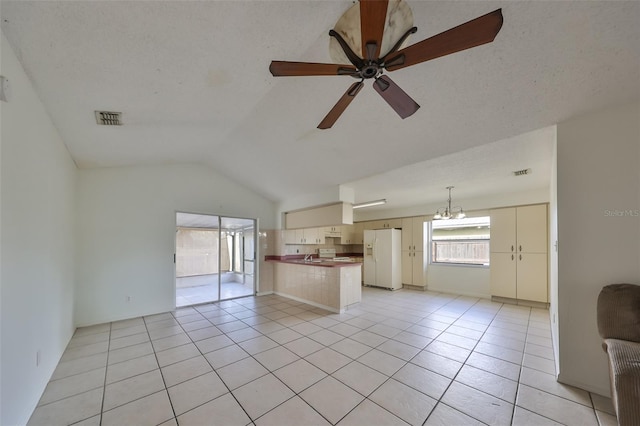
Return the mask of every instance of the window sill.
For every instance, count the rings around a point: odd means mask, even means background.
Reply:
[[[477,264],[456,263],[436,262],[430,262],[429,265],[432,266],[458,267],[471,268],[475,268],[488,269],[491,265]]]

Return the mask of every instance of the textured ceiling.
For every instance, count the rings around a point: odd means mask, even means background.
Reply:
[[[503,180],[497,173],[530,167],[548,171],[551,155],[547,129],[530,133],[584,112],[640,98],[640,2],[583,1],[525,2],[409,1],[418,31],[408,43],[413,43],[501,7],[505,24],[493,43],[390,73],[393,79],[422,106],[416,114],[402,121],[368,84],[332,129],[319,131],[316,126],[352,82],[350,77],[313,77],[273,78],[267,70],[271,59],[330,62],[328,31],[353,1],[36,1],[1,1],[2,28],[79,167],[84,168],[145,164],[203,163],[277,202],[344,184],[355,187],[356,202],[387,197],[392,206],[424,203],[425,193],[442,200],[445,185],[456,185],[459,196],[488,190],[515,191],[548,185],[548,174],[534,180]],[[104,127],[95,125],[94,110],[123,111],[123,127]],[[521,159],[535,161],[537,165],[524,164]]]

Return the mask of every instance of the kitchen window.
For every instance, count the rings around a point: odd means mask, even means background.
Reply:
[[[431,243],[431,264],[455,264],[488,266],[490,253],[490,216],[443,220],[434,220],[431,225],[430,239]]]

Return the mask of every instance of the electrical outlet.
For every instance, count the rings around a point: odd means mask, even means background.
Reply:
[[[131,302],[131,296],[127,295],[126,297],[126,301],[129,302]]]

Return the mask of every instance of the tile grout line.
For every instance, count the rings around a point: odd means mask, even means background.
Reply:
[[[174,406],[173,407],[173,402],[170,397],[165,379],[161,369],[159,361],[157,357],[157,353],[153,344],[153,340],[151,338],[146,320],[143,315],[142,319],[147,334],[149,338],[149,344],[151,345],[156,363],[157,363],[159,372],[163,382],[164,387],[164,391],[165,391],[173,414],[173,418],[177,419]],[[147,397],[158,392],[154,392],[150,394],[143,397]],[[172,419],[168,419],[164,421],[168,421]],[[146,374],[145,372],[141,374]]]
[[[270,412],[274,410],[291,399],[297,396],[308,406],[331,424],[337,424],[341,421],[360,405],[364,400],[368,400],[368,396],[362,394],[347,384],[343,382],[338,378],[333,376],[334,373],[358,361],[336,350],[331,348],[331,346],[349,338],[349,336],[345,336],[339,333],[332,332],[339,335],[343,338],[335,342],[330,345],[326,345],[313,339],[306,335],[300,337],[284,344],[301,339],[305,337],[325,347],[319,349],[308,354],[304,357],[299,356],[300,360],[302,360],[308,363],[321,371],[327,375],[316,382],[311,384],[299,392],[297,392],[290,387],[290,386],[283,382],[283,384],[293,392],[295,395],[270,410],[266,413],[256,419],[257,420]],[[340,418],[337,422],[333,423],[321,413],[316,410],[313,406],[302,397],[300,395],[301,393],[315,385],[329,377],[330,377],[355,392],[359,395],[363,396],[363,400],[351,409]],[[327,348],[351,359],[348,363],[331,373],[328,373],[312,363],[305,358]],[[313,324],[322,328],[322,329],[310,334],[314,334],[324,330],[332,331],[328,327],[324,327],[313,322],[313,320],[308,321],[306,320],[302,320],[306,322]],[[381,343],[375,347],[370,346],[360,342],[357,342],[369,347],[369,350],[360,356],[360,357],[365,355],[375,349],[383,343]],[[370,395],[381,386],[388,381],[391,377],[387,375],[387,379],[369,394]],[[379,407],[396,417],[398,417],[393,413],[392,413],[383,407]],[[287,326],[281,323],[278,323],[285,327],[294,331],[290,326]],[[359,331],[353,334],[355,334],[368,329],[360,329],[359,327],[355,327],[359,329]],[[283,343],[278,345],[287,349]],[[371,368],[364,364],[357,362],[366,367]],[[340,324],[344,324],[344,322],[338,321]],[[279,368],[283,368],[292,363],[286,365]],[[339,324],[335,324],[330,327],[338,325]],[[276,319],[272,321],[278,322]],[[273,374],[273,370],[269,372]],[[296,317],[296,314],[291,315]],[[385,339],[390,340],[390,337]],[[299,325],[301,323],[293,325]],[[373,332],[369,333],[377,334]],[[376,370],[372,368],[375,372]],[[388,354],[392,356],[394,355]]]
[[[322,417],[330,423],[331,423],[325,416],[320,413],[303,398],[299,396],[300,393],[321,381],[327,378],[327,377],[331,377],[335,380],[348,387],[350,388],[348,389],[353,389],[346,384],[342,382],[338,379],[332,376],[333,373],[327,373],[323,370],[321,369],[319,370],[324,372],[322,373],[328,374],[324,378],[319,380],[319,381],[314,383],[310,385],[306,388],[300,392],[297,392],[289,387],[286,383],[282,382],[274,373],[265,366],[257,359],[253,356],[264,352],[265,352],[272,349],[275,349],[275,347],[259,352],[255,353],[257,354],[252,354],[248,353],[249,357],[253,358],[253,359],[269,371],[269,373],[254,379],[249,382],[242,385],[243,386],[244,386],[267,375],[269,374],[273,374],[279,381],[283,383],[284,387],[285,386],[292,391],[294,395],[271,409],[254,420],[257,420],[270,412],[274,410],[280,406],[293,398],[297,396],[303,401],[312,409]],[[332,349],[329,347],[331,346],[328,346],[322,343],[310,338],[310,337],[302,335],[300,338],[292,340],[293,341],[298,340],[304,337],[306,337],[319,344],[325,347],[321,348],[323,349],[319,349],[308,354],[304,357],[300,357],[300,356],[296,354],[299,358],[300,359],[305,361],[306,362],[310,362],[305,359],[305,358],[326,348]],[[271,320],[270,318],[270,321],[276,322],[281,325],[286,329],[291,329],[289,330],[296,331],[289,326],[283,324],[277,321],[279,320],[275,319],[277,320]],[[356,361],[355,359],[351,359],[351,361],[347,364],[344,366],[340,367],[337,371]],[[276,341],[274,342],[278,344],[278,347],[282,347],[288,350],[285,345]],[[348,337],[341,335],[340,335],[342,338],[334,343],[333,344],[337,343],[346,339]],[[328,328],[327,327],[319,326],[322,327],[322,330],[318,330],[317,332],[319,332],[323,330],[328,330]],[[308,320],[303,320],[303,321],[314,324],[315,325],[319,325],[311,322],[314,320],[306,321]],[[268,336],[257,330],[255,331],[257,331],[263,335],[265,337],[269,338]],[[369,345],[370,349],[367,353],[376,348],[374,347],[370,347]],[[283,368],[292,363],[289,363],[279,368]],[[239,343],[234,341],[231,339],[234,343],[235,344],[239,346]],[[237,362],[242,361],[240,360],[239,360],[232,363],[228,365],[231,365]],[[247,326],[253,329],[254,328],[250,326],[252,325],[247,324]],[[240,405],[239,401],[236,400],[240,406],[244,409],[245,408]],[[289,316],[297,316],[294,314],[289,314]],[[311,363],[310,364],[312,365],[317,368],[319,368],[318,367]],[[350,412],[358,406],[354,407],[352,407],[354,408],[348,412]],[[277,311],[281,312],[285,312],[278,309]],[[355,390],[353,390],[357,393],[361,395],[360,393]],[[223,331],[222,331],[225,335],[225,337],[227,333]],[[363,396],[365,400],[366,398],[367,400],[367,396]],[[281,330],[277,330],[272,333],[274,333]],[[237,319],[243,322],[242,319]],[[234,316],[233,314],[229,313],[230,315]],[[293,326],[300,324],[300,323],[296,324]],[[230,392],[233,396],[233,394],[230,390]],[[342,355],[346,356],[347,355],[341,354]],[[248,417],[251,419],[251,418],[249,415]],[[285,344],[288,343],[290,342],[286,342]],[[391,340],[389,339],[387,338],[387,340]],[[390,377],[387,378],[387,379],[388,380]],[[348,415],[348,413],[344,415]],[[342,420],[343,416],[340,420]],[[192,337],[190,336],[189,336],[190,338]],[[205,355],[203,354],[202,354],[203,356]],[[373,393],[373,392],[374,391],[370,392]],[[381,408],[385,409],[382,407],[381,407]],[[223,309],[225,308],[220,308]],[[286,317],[281,317],[284,318]],[[361,331],[363,330],[362,328]],[[338,334],[340,333],[335,333]],[[331,350],[333,350],[336,351],[333,349]],[[235,399],[235,394],[234,397]]]
[[[530,314],[528,320],[527,327],[527,331],[525,341],[525,349],[523,352],[523,358],[520,370],[519,371],[517,392],[516,393],[516,402],[520,391],[520,385],[531,387],[532,389],[536,389],[546,394],[553,395],[553,394],[547,392],[541,389],[536,388],[523,383],[522,384],[520,379],[522,374],[523,369],[525,368],[524,363],[524,356],[526,353],[526,345],[528,342],[529,333],[528,332],[531,320],[531,311],[532,307],[528,307],[530,308]],[[520,406],[516,403],[514,406],[514,415],[516,407],[532,413],[538,416],[542,417],[551,421],[559,423],[555,420],[548,417],[540,413],[532,411],[526,408]]]
[[[485,336],[492,335],[501,336],[501,333],[488,333],[492,326],[498,320],[505,323],[506,327],[512,318],[517,318],[520,316],[515,314],[516,312],[505,308],[506,304],[500,304],[500,308],[495,311],[486,309],[482,309],[482,299],[477,299],[462,312],[457,309],[464,308],[468,301],[463,298],[459,297],[443,300],[438,300],[437,303],[433,303],[423,311],[429,313],[424,316],[415,316],[414,310],[417,313],[420,309],[421,304],[417,303],[413,303],[407,298],[398,298],[394,299],[392,305],[394,308],[388,317],[385,314],[385,320],[379,322],[373,321],[374,323],[364,328],[360,326],[354,326],[358,330],[354,333],[346,335],[333,330],[330,328],[345,324],[351,320],[360,318],[367,321],[371,321],[369,318],[376,314],[377,310],[381,307],[380,297],[371,297],[367,306],[363,306],[363,309],[354,309],[350,317],[339,320],[340,316],[327,315],[323,316],[318,314],[312,308],[306,311],[294,313],[284,312],[293,308],[301,306],[304,304],[297,303],[289,306],[282,306],[270,312],[280,312],[288,315],[273,319],[265,316],[265,314],[260,314],[258,310],[288,302],[288,300],[280,300],[265,304],[246,303],[246,304],[236,302],[234,306],[226,306],[237,312],[235,313],[241,313],[241,317],[237,317],[232,313],[227,311],[217,303],[219,312],[232,318],[226,322],[222,322],[217,325],[212,322],[212,319],[218,317],[218,315],[207,317],[205,315],[213,310],[200,312],[196,306],[190,307],[194,310],[193,314],[199,313],[200,319],[194,319],[190,318],[183,324],[177,319],[181,317],[175,316],[175,311],[167,312],[179,327],[176,328],[182,331],[175,334],[158,338],[154,341],[165,339],[180,335],[180,332],[187,334],[188,343],[183,344],[193,344],[196,348],[199,355],[205,358],[205,360],[225,386],[227,390],[234,398],[237,403],[250,420],[251,418],[243,405],[236,399],[233,393],[218,374],[216,369],[207,358],[205,353],[198,347],[197,342],[216,336],[208,337],[197,341],[189,334],[210,326],[208,325],[188,331],[185,328],[191,328],[187,325],[192,322],[205,321],[220,332],[222,336],[230,339],[230,344],[214,350],[220,350],[232,346],[240,348],[245,354],[267,370],[266,374],[253,379],[237,388],[244,386],[269,374],[273,374],[283,385],[293,393],[293,395],[261,415],[254,420],[260,419],[266,415],[297,396],[320,381],[327,377],[331,377],[342,385],[354,391],[364,399],[353,407],[337,421],[342,421],[361,404],[366,400],[381,408],[395,417],[398,418],[396,414],[372,401],[369,397],[385,384],[396,374],[399,369],[392,374],[382,373],[386,377],[384,381],[365,396],[337,378],[333,376],[336,372],[351,365],[356,361],[362,364],[358,359],[362,357],[376,349],[387,355],[403,361],[403,367],[410,363],[421,353],[426,351],[445,358],[450,359],[449,356],[441,355],[437,352],[427,351],[427,348],[435,342],[440,342],[455,346],[464,345],[460,347],[470,352],[461,363],[461,367],[451,379],[447,378],[449,381],[448,385],[437,400],[434,398],[435,401],[434,410],[439,403],[457,412],[464,413],[459,410],[443,402],[442,399],[458,376],[463,367],[469,365],[467,362]],[[275,374],[275,372],[292,364],[290,363],[286,364],[272,370],[267,364],[263,364],[256,356],[272,349],[283,349],[292,351],[284,345],[303,339],[304,338],[309,339],[320,346],[320,349],[315,350],[303,357],[294,352],[296,356],[295,362],[301,360],[310,363],[306,358],[324,349],[329,349],[349,358],[347,363],[328,375],[324,370],[320,369],[325,375],[323,378],[315,382],[299,392],[294,391],[290,386],[283,382]],[[532,308],[528,306],[528,313],[524,343],[525,347],[522,350],[517,377],[516,383],[517,387],[515,395],[515,399],[511,413],[511,423],[513,423],[515,415],[516,408],[526,411],[545,418],[549,418],[535,411],[528,410],[518,406],[516,401],[520,391],[520,387],[525,385],[521,381],[523,372],[525,367],[545,374],[547,372],[534,367],[526,367],[524,364],[524,359],[527,354],[527,345],[535,345],[546,348],[546,341],[541,339],[546,338],[544,334],[539,335],[535,333],[530,333],[532,330],[532,321],[539,325],[547,324],[543,327],[536,327],[544,330],[549,325],[543,321],[537,321]],[[283,340],[279,341],[274,341],[277,346],[254,353],[248,353],[246,349],[240,345],[244,342],[257,338],[262,337],[273,340],[269,335],[277,332],[281,330],[289,330],[301,334],[297,338],[287,341]],[[416,325],[425,326],[419,323],[431,317],[439,316],[443,318],[431,318],[435,321],[447,320],[443,323],[447,326],[441,330],[433,329],[439,332],[432,338],[407,330]],[[367,350],[356,358],[351,358],[351,356],[341,352],[332,346],[336,345],[347,340],[367,347]],[[103,412],[105,401],[107,381],[107,376],[109,368],[109,363],[111,348],[111,342],[114,329],[114,323],[109,323],[109,340],[107,344],[107,361],[106,361],[100,417],[100,425],[103,421]],[[479,316],[475,318],[484,329],[478,338],[472,333],[466,333],[463,329],[478,331],[471,323],[462,325],[457,323],[465,319],[465,315],[470,313],[471,309],[475,311],[477,307]],[[516,329],[512,329],[508,327],[504,328],[500,325],[498,325],[497,331],[503,331],[508,335],[504,336],[506,340],[497,344],[488,342],[495,346],[496,351],[500,347],[510,349],[516,347],[515,340],[521,340],[516,336],[511,337],[509,331],[516,331]],[[363,332],[367,331],[383,338],[382,342],[373,346],[361,342],[352,338],[353,335]],[[158,361],[158,354],[151,338],[149,327],[150,323],[144,317],[140,317],[144,323],[147,336],[152,349],[162,377],[163,378],[164,390],[168,393],[167,383],[165,380],[164,375]],[[391,337],[386,337],[390,335],[383,329],[372,331],[368,330],[376,325],[386,325],[387,320],[399,321],[403,321],[410,325],[406,327],[401,323],[396,323],[389,326],[399,331]],[[332,343],[328,344],[313,339],[309,336],[316,333],[320,333],[326,331],[334,333],[340,338],[336,341],[320,339]],[[406,359],[404,357],[411,354],[410,350],[408,354],[400,346],[394,347],[392,346],[388,348],[389,352],[378,348],[386,343],[404,345],[419,349],[416,354]],[[254,330],[258,332],[258,336],[253,337],[249,339],[245,339],[246,335],[239,335],[231,339],[228,335],[246,328],[248,330]],[[268,334],[254,327],[264,323],[277,324],[283,328],[273,331]],[[299,325],[309,323],[321,328],[312,333],[299,332],[293,328]],[[236,321],[240,321],[242,328],[236,329],[229,327],[230,331],[224,331],[218,328],[218,325],[225,324]],[[597,411],[595,407],[593,394],[588,391],[589,401],[590,405],[582,404],[582,405],[592,409],[591,411],[598,421],[600,421],[597,416]],[[577,404],[581,403],[555,394],[558,392],[548,392],[533,386],[533,388],[551,397],[556,397]],[[408,334],[404,341],[397,336],[403,333],[407,333],[420,337],[429,342],[422,348],[421,341],[412,339]],[[402,306],[407,303],[410,304],[412,312],[409,318],[405,318],[400,315]],[[461,337],[457,343],[449,343],[444,340],[436,340],[446,333],[454,337]],[[516,365],[518,364],[491,355],[487,355],[480,352],[476,352],[490,358],[499,360]],[[317,319],[322,319],[323,317],[333,319],[335,323],[327,325],[329,321],[325,321],[320,323],[313,323]],[[322,418],[327,419],[301,397],[300,397],[313,412],[318,413]],[[297,318],[302,322],[292,323],[293,319],[290,321],[279,322],[280,319],[287,319],[293,317]],[[60,379],[74,376],[96,370],[96,367],[85,372],[75,373],[65,377],[61,377]],[[472,348],[467,349],[468,344],[466,339],[472,339],[476,340]],[[483,318],[492,313],[490,324],[485,324]],[[115,363],[115,365],[143,357],[148,355],[144,355]],[[439,373],[422,366],[415,364],[411,364],[429,371],[435,374]],[[470,388],[491,396],[494,396],[480,389],[470,386]],[[256,324],[252,319],[259,317],[265,321]],[[169,396],[174,418],[177,421],[175,410],[173,404]],[[492,374],[497,374],[492,371],[479,367],[473,367]],[[404,384],[409,388],[421,393],[425,393],[409,385]],[[173,365],[193,358],[177,361],[167,365]],[[216,399],[215,398],[189,410],[190,411]],[[184,345],[176,345],[178,346],[168,347],[162,350],[167,350],[179,347]],[[433,415],[434,411],[432,408],[425,421]],[[124,349],[136,345],[135,343],[117,349]],[[202,374],[176,384],[174,386],[189,380],[202,376]],[[203,306],[212,305],[215,303],[204,303],[197,306]],[[224,366],[235,364],[242,360],[237,360]],[[538,364],[537,361],[533,365],[544,367],[544,364]],[[301,318],[296,315],[309,313]],[[453,326],[462,327],[462,329],[453,329]],[[126,338],[133,335],[121,336],[118,338]],[[438,305],[437,309],[432,310],[434,305]],[[256,315],[248,316],[249,311]],[[86,334],[88,335],[99,334],[98,332]],[[393,354],[398,352],[402,358]],[[81,345],[77,347],[85,346],[91,344],[90,342],[85,345]],[[121,405],[123,406],[136,400],[134,400]],[[117,330],[125,329],[126,327],[117,328]],[[510,340],[515,339],[512,346]],[[457,302],[463,303],[458,307]],[[89,357],[97,354],[85,355]],[[509,353],[509,358],[512,358],[511,353]],[[500,373],[496,376],[503,377]],[[384,332],[384,334],[378,334],[378,332]],[[236,342],[235,338],[241,339]],[[449,341],[454,341],[456,340],[445,339]],[[476,323],[473,319],[469,321]],[[131,377],[134,377],[141,374],[137,374]],[[418,343],[418,347],[413,345]],[[251,424],[255,421],[251,419]],[[173,344],[171,341],[166,343]],[[311,363],[316,369],[315,364]],[[347,350],[348,354],[352,352]],[[469,416],[471,419],[475,416]],[[163,327],[158,328],[158,330],[162,329]],[[511,380],[508,376],[506,379]],[[444,312],[437,313],[442,310]],[[538,341],[537,337],[541,337]],[[404,342],[412,342],[411,344]],[[545,356],[541,358],[547,359]],[[514,314],[510,315],[511,311]],[[353,331],[349,328],[348,331]],[[499,399],[503,398],[493,397]],[[347,324],[353,327],[353,325]],[[121,380],[129,379],[127,378]]]
[[[197,345],[196,343],[189,334],[186,330],[184,330],[183,324],[178,321],[177,317],[172,313],[172,315],[180,327],[187,336],[191,342],[196,348],[200,354],[209,365],[212,369],[212,372],[214,372],[223,385],[224,385],[228,392],[234,399],[238,405],[243,411],[251,421],[251,423],[254,423],[253,420],[249,414],[244,407],[240,403],[227,384],[220,376],[216,370],[211,364],[209,360],[207,359],[205,355]],[[223,396],[224,394],[203,403],[183,413],[180,414],[183,415],[202,406]],[[220,331],[226,336],[226,333],[223,331],[218,329],[218,327],[214,324],[199,311],[198,312],[197,308],[192,308],[200,315],[205,319],[211,323],[211,325],[215,327]],[[190,379],[188,380],[193,380],[194,378],[203,376],[204,375],[209,373],[208,371],[207,373],[203,373],[203,374]],[[175,416],[175,411],[174,409],[174,415],[177,423],[177,416]],[[219,303],[219,300],[218,302],[213,302],[209,304],[212,304]],[[220,308],[224,310],[225,309],[219,306]],[[234,342],[234,344],[238,344],[235,341]],[[251,356],[251,354],[247,355]],[[179,361],[177,362],[181,362],[183,361]],[[171,400],[170,395],[169,398]],[[178,308],[175,309],[178,310]]]
[[[520,393],[520,389],[522,372],[524,368],[524,359],[526,351],[526,347],[528,339],[528,332],[529,326],[531,319],[531,307],[529,307],[529,314],[527,317],[527,331],[525,334],[525,340],[522,355],[520,362],[520,367],[518,371],[518,375],[516,393],[512,411],[511,421],[513,424],[513,419],[515,415],[515,412],[517,405],[518,398]]]
[[[470,351],[464,362],[461,363],[462,365],[456,373],[438,399],[437,399],[433,409],[429,414],[423,423],[424,425],[426,422],[433,413],[438,404],[442,403],[445,405],[450,406],[443,402],[442,399],[449,389],[454,382],[459,373],[466,364],[469,358],[486,333],[490,325],[495,319],[503,305],[502,304],[499,310],[493,315],[492,320],[486,328],[482,335],[478,340],[474,346]],[[478,300],[456,319],[457,322],[460,318],[480,301]],[[433,340],[427,347],[441,335],[450,327],[456,322],[454,321],[437,336]],[[482,421],[466,413],[464,413],[453,407],[449,407],[482,423]],[[513,412],[510,420],[512,421],[513,417]],[[480,392],[487,393],[482,391]]]
[[[278,345],[278,347],[281,347],[287,350],[290,350],[284,345],[286,344],[306,337],[307,338],[325,347],[312,352],[308,354],[304,357],[302,357],[292,351],[291,352],[295,354],[299,359],[304,361],[317,368],[321,371],[327,375],[316,382],[315,382],[299,392],[297,392],[288,385],[278,378],[273,372],[292,364],[293,362],[285,365],[273,371],[269,369],[258,360],[252,354],[248,354],[253,358],[265,368],[269,370],[269,373],[274,375],[282,384],[292,391],[294,395],[281,403],[272,408],[255,419],[256,421],[282,405],[294,398],[297,397],[301,400],[315,412],[328,422],[328,423],[333,424],[330,420],[326,418],[323,414],[318,411],[312,406],[305,399],[300,396],[300,394],[314,385],[327,378],[328,377],[334,377],[329,373],[327,373],[323,370],[306,360],[305,358],[318,352],[326,348],[330,348],[330,347],[309,337],[310,336],[302,335],[302,336],[293,340],[286,342],[282,344],[274,340]],[[305,322],[313,324],[322,328],[322,330],[318,330],[317,332],[324,330],[328,330],[328,328],[317,325],[319,324],[312,323],[313,320],[308,321],[296,316],[296,314],[289,314],[289,316],[293,316],[300,319]],[[281,325],[286,329],[292,330],[297,333],[297,331],[292,329],[291,327],[281,323],[276,320],[269,320],[277,323]],[[335,344],[347,338],[345,336],[339,335],[343,338],[333,343]],[[270,338],[258,330],[255,330],[263,334],[264,337]],[[257,354],[265,352],[269,350],[268,348],[267,350],[256,353]],[[277,330],[268,334],[272,334],[281,330]],[[300,323],[292,325],[295,326],[303,323]],[[356,360],[352,360],[349,364],[354,361]],[[285,312],[281,310],[277,311]],[[334,378],[334,379],[339,381],[338,379]],[[310,334],[315,334],[315,332]],[[271,348],[272,350],[276,348]],[[348,385],[342,383],[346,386]],[[260,379],[258,378],[253,380]],[[250,326],[250,324],[249,327],[254,328]],[[235,342],[235,340],[234,343],[239,344]],[[343,419],[341,418],[339,421]],[[373,348],[370,349],[373,350]],[[286,317],[281,317],[284,318]],[[319,318],[314,318],[317,319]],[[301,334],[303,333],[298,333]],[[338,334],[340,333],[335,333]],[[343,355],[345,354],[340,354]],[[296,362],[298,361],[293,361]],[[345,366],[341,367],[342,368]],[[263,377],[265,376],[260,376]]]
[[[107,375],[109,367],[109,360],[111,340],[111,336],[113,329],[113,322],[111,322],[109,328],[109,338],[107,346],[107,355],[105,365],[105,374],[104,381],[100,411],[100,415],[99,426],[102,426],[103,419],[104,405],[106,393],[107,379]]]

